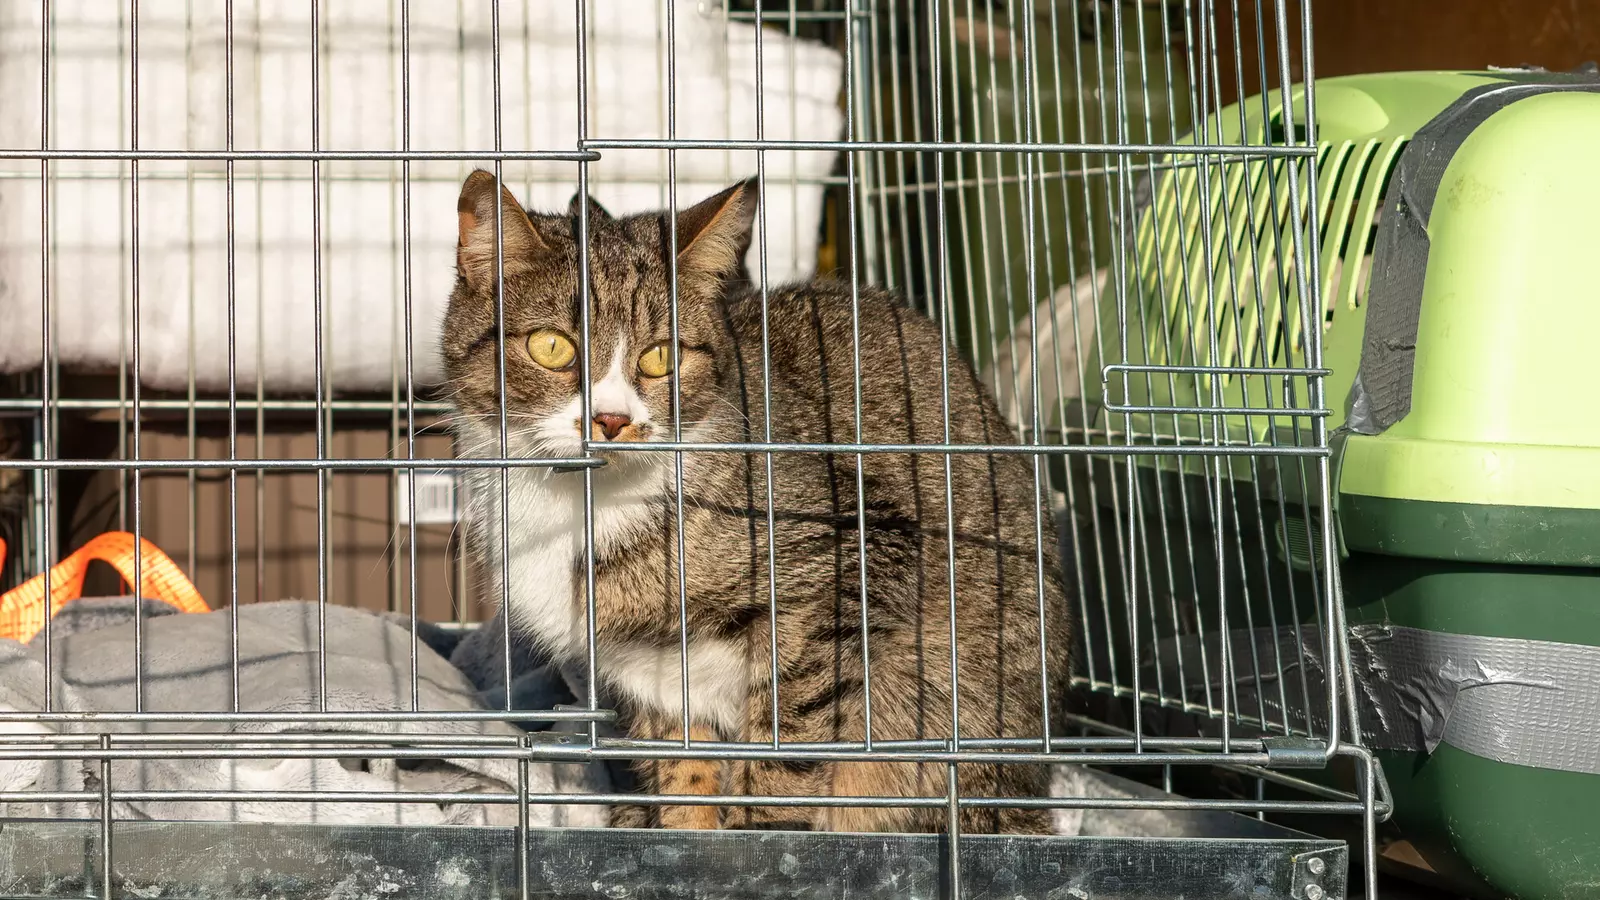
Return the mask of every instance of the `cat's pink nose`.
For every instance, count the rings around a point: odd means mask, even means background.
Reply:
[[[628,415],[616,414],[594,414],[593,419],[594,423],[598,425],[608,440],[614,440],[623,429],[631,423],[631,419]]]

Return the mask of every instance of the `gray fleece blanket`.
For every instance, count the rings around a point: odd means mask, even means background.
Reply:
[[[142,759],[113,761],[110,773],[113,790],[347,791],[513,793],[518,781],[515,760],[443,759],[401,765],[352,752],[348,759]],[[152,609],[143,626],[143,697],[146,712],[221,711],[234,707],[229,611],[169,616]],[[239,608],[239,709],[243,711],[313,711],[319,709],[318,611],[315,603],[283,601]],[[412,632],[394,617],[330,605],[326,609],[326,709],[334,711],[410,710]],[[107,624],[118,612],[84,600],[63,609],[82,608],[52,625],[54,709],[78,712],[131,711],[135,708],[135,630],[132,621]],[[460,803],[219,802],[155,799],[115,803],[118,818],[384,824],[515,824],[515,805]],[[501,722],[365,723],[120,723],[68,722],[0,722],[0,736],[150,732],[214,733],[238,739],[264,733],[347,731],[424,734],[441,739],[463,735],[522,735],[520,728]],[[0,639],[0,712],[29,712],[44,709],[45,653],[42,638],[28,645]],[[76,759],[0,761],[0,790],[78,791],[100,787],[99,763]],[[424,712],[482,709],[478,692],[461,672],[418,639],[417,702]],[[530,771],[530,791],[591,793],[610,789],[604,767],[535,763]],[[533,806],[531,824],[543,826],[597,826],[605,824],[606,807],[589,804]],[[98,811],[94,802],[0,803],[0,816],[93,817]]]
[[[516,765],[509,761],[458,759],[405,765],[357,756],[342,760],[131,760],[112,763],[115,790],[516,792]],[[57,711],[133,710],[133,598],[92,598],[66,605],[52,622]],[[232,708],[228,611],[186,616],[167,604],[144,600],[145,709],[212,711]],[[317,605],[286,601],[240,607],[240,707],[247,711],[317,709]],[[328,606],[328,708],[335,710],[409,709],[412,633],[406,617]],[[202,802],[159,800],[115,804],[118,818],[367,824],[515,824],[517,809],[512,805],[360,803]],[[501,708],[506,698],[503,620],[463,633],[418,622],[419,707],[424,710]],[[579,694],[538,650],[513,635],[510,694],[516,709],[545,709]],[[43,709],[43,632],[28,647],[0,639],[0,713]],[[98,790],[99,764],[79,759],[44,761],[0,760],[0,790]],[[278,723],[153,725],[0,723],[0,741],[26,735],[166,730],[247,737],[251,733],[308,731],[312,726]],[[584,793],[627,791],[633,786],[627,766],[532,765],[529,791]],[[405,731],[446,737],[464,734],[517,735],[521,730],[503,722],[385,725],[324,723],[315,730]],[[607,807],[590,804],[531,807],[530,825],[598,827],[606,825]],[[1057,797],[1111,797],[1090,771],[1074,765],[1055,765],[1050,793]],[[0,803],[0,816],[94,817],[98,811],[93,803]],[[1116,823],[1089,825],[1083,809],[1056,809],[1056,834],[1134,834]]]

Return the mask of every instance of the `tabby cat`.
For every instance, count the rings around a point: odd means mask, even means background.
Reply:
[[[442,338],[461,455],[495,459],[500,453],[496,350],[496,202],[501,212],[508,447],[511,457],[578,458],[585,435],[605,465],[592,475],[598,687],[615,701],[631,738],[684,740],[681,628],[686,629],[690,740],[764,742],[810,742],[863,741],[870,711],[871,740],[947,739],[958,712],[961,738],[1026,738],[1041,747],[1047,705],[1063,694],[1070,638],[1054,540],[1038,542],[1042,510],[1025,456],[960,453],[947,464],[943,455],[781,453],[707,452],[683,453],[680,538],[674,453],[614,450],[610,447],[674,440],[668,228],[676,229],[679,314],[678,381],[684,442],[765,441],[797,443],[945,443],[940,331],[882,290],[860,290],[860,433],[857,437],[852,299],[849,287],[824,279],[772,289],[768,300],[771,382],[763,382],[762,295],[738,274],[752,237],[756,184],[740,183],[682,212],[615,217],[589,199],[591,321],[588,359],[580,355],[578,197],[565,215],[530,214],[481,170],[466,179],[459,201],[458,275]],[[570,669],[586,668],[583,475],[522,466],[509,475],[509,617]],[[664,795],[941,797],[947,790],[947,766],[938,762],[661,759],[635,765],[644,791]],[[933,832],[947,822],[944,808],[735,806],[624,806],[613,809],[614,826]],[[948,383],[949,443],[1005,442],[1008,431],[990,394],[952,353]],[[470,538],[496,598],[502,590],[501,474],[481,468],[468,475]],[[964,797],[1042,797],[1048,777],[1042,765],[981,762],[958,766],[958,789]],[[966,808],[960,826],[974,832],[1044,832],[1050,819],[1044,809]],[[581,422],[581,367],[592,379],[592,421]],[[956,638],[960,705],[952,710],[951,634]],[[948,541],[946,490],[953,498],[954,542]]]

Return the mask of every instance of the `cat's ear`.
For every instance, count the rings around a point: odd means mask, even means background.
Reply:
[[[590,220],[601,221],[613,221],[615,217],[591,196],[587,198]],[[580,212],[583,195],[575,192],[568,204],[568,217],[577,218]]]
[[[738,271],[751,245],[753,224],[757,208],[757,181],[753,178],[730,187],[678,214],[676,222],[679,269],[728,278]]]
[[[509,189],[502,184],[497,192],[495,175],[482,169],[473,171],[464,182],[458,202],[458,242],[457,257],[458,271],[475,290],[491,289],[496,278],[496,201],[498,193],[500,216],[503,269],[507,275],[526,270],[532,257],[548,248]]]

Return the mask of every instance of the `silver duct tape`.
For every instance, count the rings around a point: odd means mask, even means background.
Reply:
[[[1516,765],[1600,775],[1600,647],[1547,641],[1455,634],[1398,626],[1355,626],[1350,631],[1350,644],[1364,743],[1372,749],[1432,753],[1441,742],[1483,758]],[[1307,626],[1297,640],[1293,628],[1232,632],[1230,705],[1237,714],[1266,722],[1264,732],[1281,731],[1285,721],[1296,730],[1326,733],[1326,673],[1318,628]],[[1179,653],[1198,659],[1198,637],[1163,641],[1156,654],[1168,683],[1177,674],[1169,669]],[[1213,635],[1204,642],[1212,670],[1220,670],[1219,641]],[[1204,702],[1205,685],[1188,684],[1185,693],[1194,702]],[[1215,680],[1209,686],[1215,707],[1223,685]],[[1268,661],[1284,660],[1281,670]]]

